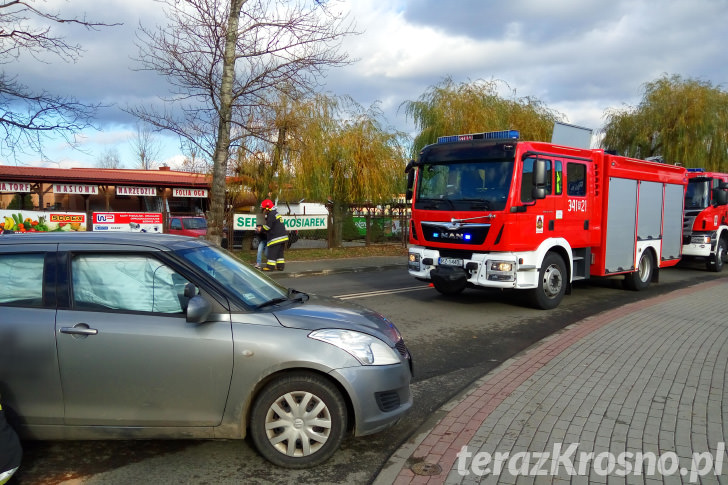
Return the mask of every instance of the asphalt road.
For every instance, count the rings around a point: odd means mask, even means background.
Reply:
[[[608,279],[578,284],[557,309],[548,312],[524,307],[521,292],[468,290],[456,297],[444,297],[428,286],[412,279],[402,270],[337,275],[278,280],[283,284],[304,291],[339,297],[367,306],[384,314],[398,325],[414,357],[415,376],[412,388],[415,401],[413,408],[395,427],[373,436],[347,439],[340,450],[329,462],[313,470],[292,471],[276,468],[259,457],[248,441],[161,441],[45,442],[25,442],[25,459],[14,483],[40,484],[195,483],[199,484],[242,483],[297,483],[301,484],[370,483],[392,453],[422,426],[436,421],[440,407],[466,389],[475,380],[502,362],[545,336],[581,319],[601,311],[688,285],[728,275],[705,272],[701,264],[686,264],[680,267],[661,271],[659,283],[640,293],[622,290],[620,279]]]

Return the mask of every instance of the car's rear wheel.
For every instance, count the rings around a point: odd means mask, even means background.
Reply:
[[[289,468],[305,468],[315,466],[329,459],[340,446],[347,428],[346,405],[340,392],[331,382],[315,374],[298,373],[282,377],[273,381],[263,389],[254,401],[250,421],[251,436],[255,446],[262,456],[278,466]]]

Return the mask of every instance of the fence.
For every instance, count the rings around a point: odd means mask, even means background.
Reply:
[[[392,204],[394,205],[365,207],[359,206],[350,208],[342,223],[342,243],[346,246],[353,246],[386,243],[399,243],[406,246],[408,239],[410,210],[408,205],[402,204]],[[298,233],[300,240],[294,244],[292,248],[302,248],[327,247],[330,227],[325,229],[307,230],[300,230]],[[253,231],[235,230],[233,237],[233,246],[237,249],[244,247],[250,249],[252,248]]]

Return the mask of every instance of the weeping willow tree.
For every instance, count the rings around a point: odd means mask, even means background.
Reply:
[[[504,88],[509,89],[505,82],[496,80],[480,80],[458,84],[448,77],[438,84],[429,88],[418,100],[403,103],[406,115],[412,118],[419,131],[413,143],[413,157],[425,146],[435,142],[439,136],[511,129],[519,130],[522,138],[537,141],[550,141],[555,121],[564,121],[563,115],[547,107],[538,99],[531,97],[520,97],[504,98],[498,93]]]
[[[266,109],[256,112],[256,121],[248,124],[254,128],[237,149],[233,167],[233,174],[236,178],[236,184],[249,193],[258,201],[268,198],[276,199],[282,196],[295,196],[295,194],[283,194],[283,190],[289,189],[292,175],[290,149],[291,139],[299,132],[303,125],[302,98],[292,90],[286,89],[275,99],[271,100]]]
[[[664,76],[645,85],[643,98],[639,106],[608,110],[605,115],[606,121],[602,146],[626,156],[641,158],[660,156],[668,163],[681,163],[688,167],[700,167],[713,171],[728,171],[728,94],[710,83],[693,79],[683,79],[680,75]]]
[[[340,246],[342,222],[350,205],[360,204],[377,204],[390,202],[403,192],[405,183],[403,170],[406,158],[402,134],[386,128],[381,111],[376,105],[366,110],[348,98],[336,98],[318,96],[302,106],[304,125],[291,145],[291,153],[295,155],[292,166],[295,172],[294,188],[303,196],[310,200],[326,200],[330,208],[332,219],[329,241],[332,247]]]
[[[237,163],[237,174],[260,199],[267,197],[287,201],[303,199],[324,202],[329,206],[332,218],[329,241],[332,247],[340,246],[342,223],[349,207],[358,204],[374,204],[390,202],[404,191],[404,169],[406,158],[402,134],[386,128],[381,112],[376,105],[366,110],[348,98],[317,95],[309,98],[281,97],[271,112],[271,119],[266,123],[272,142],[262,144],[258,141],[247,145],[244,152],[239,152]]]

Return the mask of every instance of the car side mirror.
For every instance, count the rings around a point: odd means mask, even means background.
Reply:
[[[407,174],[406,199],[408,201],[412,199],[413,193],[413,188],[415,176],[415,165],[416,165],[414,160],[410,160],[405,168],[405,173]]]
[[[532,197],[534,200],[543,199],[546,197],[546,161],[538,159],[534,161],[533,170],[533,180]]]
[[[407,175],[407,181],[406,200],[411,200],[413,195],[413,188],[415,175],[415,171],[411,170]]]
[[[198,324],[206,322],[211,312],[212,308],[209,302],[199,295],[191,297],[188,303],[186,313],[186,320],[191,323]]]

